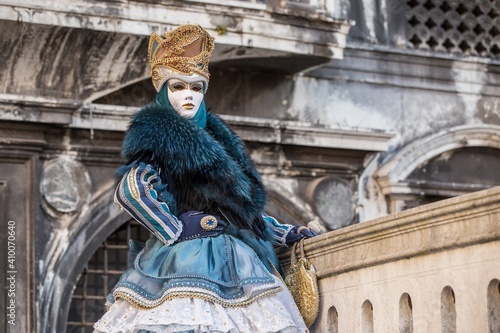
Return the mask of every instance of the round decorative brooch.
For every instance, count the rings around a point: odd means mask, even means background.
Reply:
[[[217,219],[216,217],[211,215],[206,215],[208,216],[203,217],[200,222],[201,227],[205,230],[212,230],[217,227]]]

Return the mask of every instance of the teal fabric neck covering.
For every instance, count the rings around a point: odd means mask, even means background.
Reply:
[[[203,100],[197,112],[194,117],[189,119],[201,128],[205,129],[207,120],[207,115],[206,106]],[[165,83],[161,90],[156,96],[156,101],[158,105],[176,112],[170,102],[168,98],[168,87]]]

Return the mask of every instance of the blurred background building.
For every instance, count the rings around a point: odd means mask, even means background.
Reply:
[[[445,199],[500,185],[500,1],[496,0],[230,0],[112,0],[104,1],[46,0],[0,1],[0,190],[1,240],[7,245],[9,225],[15,224],[16,326],[8,324],[8,317],[0,317],[0,332],[92,332],[92,324],[103,314],[105,297],[125,267],[128,238],[145,239],[149,235],[113,204],[114,171],[121,165],[120,150],[122,137],[132,114],[154,98],[147,60],[147,42],[151,31],[163,32],[185,23],[199,23],[216,38],[216,47],[210,66],[210,86],[205,99],[208,108],[221,115],[245,141],[269,190],[268,213],[285,223],[302,224],[316,218],[327,232]],[[0,285],[7,287],[8,251],[1,250]],[[3,310],[10,300],[6,292],[0,301]],[[495,297],[498,280],[490,287]]]

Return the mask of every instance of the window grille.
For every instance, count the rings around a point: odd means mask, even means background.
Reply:
[[[105,299],[127,267],[128,243],[129,239],[145,241],[150,237],[149,232],[143,227],[134,221],[129,221],[120,227],[103,242],[96,251],[81,274],[74,291],[71,301],[66,330],[67,333],[89,333],[93,332],[93,324],[105,313]]]
[[[487,57],[500,60],[500,0],[459,1],[447,0],[406,0],[408,8],[406,24],[407,38],[407,46],[410,48],[450,53],[459,55]]]

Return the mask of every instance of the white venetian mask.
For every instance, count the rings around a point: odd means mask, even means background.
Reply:
[[[174,109],[183,117],[189,119],[195,116],[203,100],[204,94],[204,81],[200,79],[194,80],[191,78],[186,77],[187,80],[183,80],[175,78],[169,79],[167,83],[168,87],[168,98]]]

